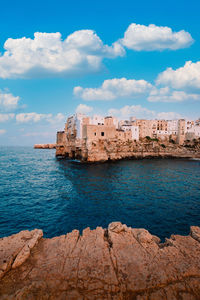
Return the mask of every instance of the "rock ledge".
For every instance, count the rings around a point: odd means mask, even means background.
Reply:
[[[134,229],[118,222],[113,222],[105,229],[98,227],[94,230],[84,229],[81,236],[78,230],[74,230],[70,233],[49,239],[43,238],[43,232],[37,229],[30,231],[23,231],[14,235],[0,239],[0,299],[89,299],[114,299],[155,300],[160,299],[165,300],[194,300],[200,299],[200,227],[191,226],[190,236],[173,235],[162,244],[159,238],[152,235],[145,229]]]

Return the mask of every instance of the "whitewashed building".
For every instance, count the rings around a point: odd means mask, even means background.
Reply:
[[[127,131],[131,131],[132,135],[132,139],[135,140],[139,140],[139,126],[132,125],[128,124],[124,124],[120,126],[120,130],[121,129],[126,132]]]
[[[91,117],[90,120],[90,125],[104,125],[104,117],[99,115],[95,115]]]
[[[192,140],[198,138],[200,138],[200,125],[191,125],[189,128],[189,125],[186,129],[185,138],[187,140]]]
[[[170,135],[178,135],[178,120],[168,120],[167,123],[167,128]]]

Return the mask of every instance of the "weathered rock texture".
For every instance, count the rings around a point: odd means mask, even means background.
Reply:
[[[80,159],[81,161],[94,162],[112,160],[118,160],[126,158],[133,159],[149,158],[160,157],[165,158],[169,157],[180,158],[200,158],[200,140],[195,144],[187,144],[181,145],[175,144],[165,141],[165,142],[160,140],[154,141],[153,140],[149,141],[145,139],[138,141],[121,141],[117,139],[107,140],[97,140],[92,142],[88,142],[87,140],[78,141],[74,140],[70,141],[61,140],[61,142],[56,144],[56,156],[60,156]]]
[[[33,231],[23,231],[17,234],[0,239],[0,268],[1,272],[0,287],[0,299],[92,299],[112,299],[155,300],[159,299],[166,300],[200,300],[200,227],[191,227],[191,232],[189,236],[172,235],[165,243],[161,244],[159,238],[152,235],[144,229],[133,229],[117,222],[109,225],[108,230],[98,227],[94,230],[85,229],[82,235],[76,230],[64,235],[50,239],[42,238],[42,231],[37,229]]]
[[[56,148],[56,144],[35,144],[34,147],[36,149],[55,149]]]

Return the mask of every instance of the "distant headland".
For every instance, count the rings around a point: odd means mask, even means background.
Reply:
[[[56,144],[35,144],[34,147],[36,149],[55,149],[56,148]]]

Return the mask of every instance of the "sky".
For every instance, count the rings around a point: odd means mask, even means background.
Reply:
[[[154,1],[147,0],[139,1],[128,0],[118,1],[96,1],[36,0],[32,1],[13,0],[1,2],[0,13],[0,145],[32,145],[36,143],[53,143],[56,139],[56,131],[63,130],[65,122],[68,116],[77,112],[88,114],[113,115],[121,119],[126,119],[132,116],[139,118],[154,119],[175,119],[179,118],[196,119],[200,117],[200,2],[196,0],[186,1]]]

